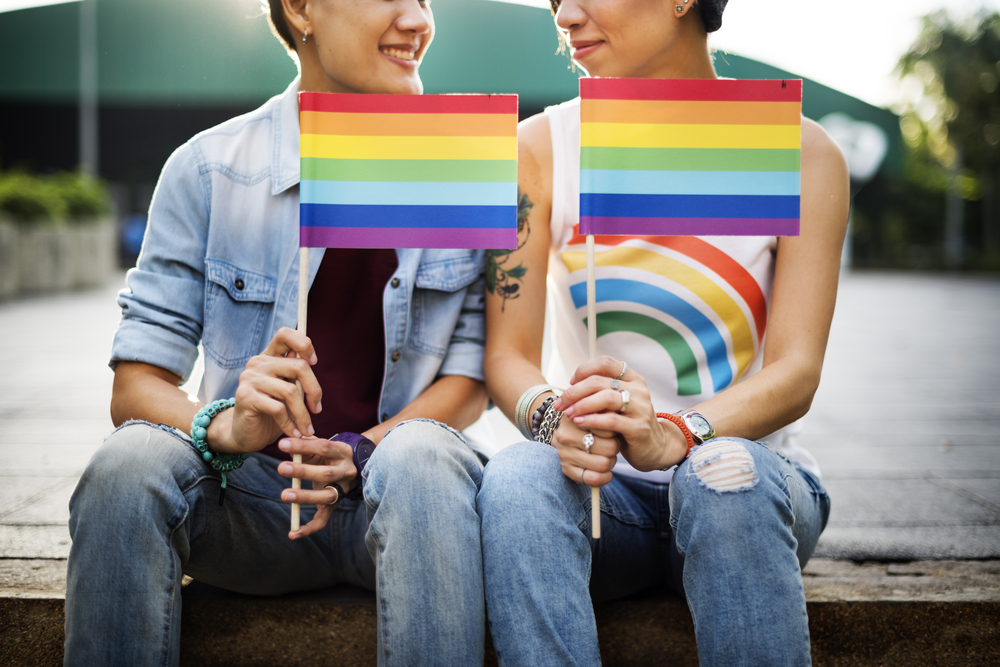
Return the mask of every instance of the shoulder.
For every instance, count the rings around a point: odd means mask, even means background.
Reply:
[[[802,122],[802,144],[801,149],[803,178],[815,175],[827,178],[833,178],[849,180],[849,174],[845,157],[841,149],[824,129],[817,122],[803,117]]]

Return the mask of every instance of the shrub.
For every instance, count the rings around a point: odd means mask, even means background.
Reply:
[[[19,169],[0,174],[0,211],[23,222],[59,222],[67,218],[71,220],[90,219],[110,212],[110,199],[103,183],[80,173],[61,173],[51,176],[35,176]]]

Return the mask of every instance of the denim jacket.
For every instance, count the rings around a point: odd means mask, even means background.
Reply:
[[[176,150],[165,165],[152,200],[146,234],[137,266],[127,273],[127,287],[118,296],[123,315],[112,346],[111,368],[120,360],[147,362],[187,379],[203,343],[205,371],[198,397],[204,401],[233,396],[246,361],[263,350],[280,327],[296,327],[298,288],[299,127],[296,79],[287,90],[256,110],[201,133]],[[386,356],[379,412],[383,422],[399,411],[442,375],[461,375],[483,380],[484,320],[483,250],[397,249],[398,269],[383,293]],[[315,277],[325,250],[310,250],[310,284]]]

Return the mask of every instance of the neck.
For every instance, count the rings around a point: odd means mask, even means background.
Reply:
[[[718,78],[713,66],[706,33],[700,20],[695,17],[686,17],[694,20],[681,20],[677,32],[668,48],[627,76],[638,78],[713,79]]]

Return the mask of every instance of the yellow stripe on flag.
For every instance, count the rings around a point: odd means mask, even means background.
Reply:
[[[517,160],[517,138],[513,137],[383,136],[349,136],[302,134],[300,149],[302,158],[354,159],[447,160]]]
[[[801,142],[801,128],[797,125],[684,125],[606,123],[581,123],[581,145],[587,147],[697,148],[799,149]]]

